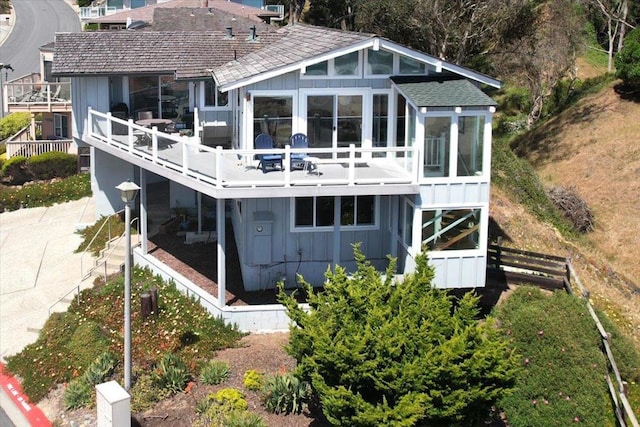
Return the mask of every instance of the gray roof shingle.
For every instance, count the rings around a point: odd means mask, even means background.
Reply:
[[[96,75],[175,72],[177,78],[181,79],[210,77],[209,70],[262,47],[283,36],[277,32],[258,33],[258,41],[247,41],[248,29],[242,34],[236,34],[233,39],[227,38],[224,31],[204,32],[113,31],[104,31],[73,33],[57,33],[56,37],[52,73],[59,76]]]
[[[402,93],[408,98],[418,107],[464,107],[497,106],[496,102],[468,80],[449,77],[412,76],[402,77],[396,76],[391,78]]]
[[[349,46],[376,37],[376,35],[356,32],[349,32],[301,24],[291,25],[278,30],[283,36],[264,48],[253,52],[215,69],[214,73],[219,84],[223,85],[254,76],[264,72],[271,71],[325,54],[334,50]]]

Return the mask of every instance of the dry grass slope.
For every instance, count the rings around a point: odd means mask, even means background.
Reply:
[[[573,186],[595,214],[596,228],[579,245],[565,242],[543,226],[537,225],[533,219],[522,221],[527,215],[519,206],[502,209],[510,201],[494,190],[492,211],[501,226],[511,233],[518,246],[526,246],[528,241],[535,241],[536,248],[531,249],[571,256],[587,288],[591,290],[594,301],[631,334],[640,347],[640,264],[637,260],[637,249],[640,236],[640,143],[640,104],[623,100],[616,94],[612,85],[599,93],[588,97],[535,130],[527,140],[515,148],[517,152],[531,161],[546,186]]]

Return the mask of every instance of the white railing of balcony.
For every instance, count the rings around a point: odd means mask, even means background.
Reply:
[[[92,6],[88,7],[81,7],[79,13],[80,19],[91,19],[114,14],[118,12],[118,10],[116,7],[98,6]]]
[[[400,184],[417,184],[419,152],[418,147],[393,147],[357,148],[353,145],[345,148],[317,148],[293,149],[289,146],[265,150],[270,154],[282,154],[283,170],[276,173],[263,173],[257,166],[256,156],[266,151],[251,149],[246,150],[215,148],[200,144],[200,138],[160,132],[155,127],[151,129],[135,124],[132,119],[126,120],[118,119],[110,114],[89,109],[88,116],[89,128],[86,133],[93,139],[148,161],[158,166],[219,188],[290,187],[294,185],[348,185],[367,184],[371,185]],[[303,154],[320,158],[321,174],[308,174],[290,167],[292,154]]]
[[[20,83],[16,82],[11,82],[4,85],[5,99],[7,106],[14,105],[37,104],[49,105],[54,104],[71,104],[71,86],[70,82],[45,83],[37,82]]]
[[[68,153],[73,153],[73,144],[71,139],[24,141],[10,139],[6,141],[6,146],[7,158],[11,158],[15,156],[21,156],[30,157],[53,151]]]

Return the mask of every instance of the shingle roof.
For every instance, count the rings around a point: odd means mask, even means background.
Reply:
[[[202,0],[171,0],[169,1],[127,10],[110,15],[100,17],[89,20],[90,23],[125,23],[129,17],[134,21],[138,20],[150,22],[154,21],[154,11],[158,9],[189,8],[199,8],[205,10]],[[224,0],[208,0],[206,7],[222,13],[231,14],[257,22],[262,22],[261,16],[273,16],[278,14],[272,12]]]
[[[251,53],[223,66],[214,69],[214,73],[219,84],[223,85],[247,78],[313,58],[344,47],[376,37],[372,34],[343,31],[301,24],[284,27],[278,31],[284,36],[273,43]]]
[[[459,107],[482,106],[495,106],[497,103],[468,80],[448,77],[413,76],[407,77],[400,77],[396,76],[391,78],[402,94],[408,98],[418,107]]]
[[[205,8],[155,8],[153,16],[152,25],[144,28],[144,31],[195,31],[199,32],[216,31],[224,31],[228,27],[232,27],[234,32],[242,33],[246,33],[251,26],[257,26],[259,34],[277,29],[259,20],[257,22],[253,19],[232,14],[215,11],[210,11]]]
[[[126,31],[104,31],[73,33],[57,33],[56,37],[52,73],[59,76],[80,75],[95,75],[174,72],[179,79],[211,76],[208,70],[265,46],[283,35],[277,32],[259,34],[258,41],[247,41],[248,30],[229,40],[222,31],[214,32],[168,32],[146,31]]]

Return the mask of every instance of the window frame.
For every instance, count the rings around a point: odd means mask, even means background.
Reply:
[[[335,223],[328,226],[318,226],[317,214],[317,200],[322,197],[330,197],[334,199],[334,216],[333,220],[335,221],[335,201],[337,197],[341,204],[339,211],[341,215],[342,211],[342,197],[354,197],[353,216],[355,224],[351,225],[339,225],[340,231],[365,231],[378,230],[380,227],[380,195],[375,195],[363,194],[361,195],[331,196],[320,196],[298,197],[290,198],[290,232],[332,232],[335,227]],[[310,199],[313,201],[313,212],[312,225],[296,226],[296,201],[299,199]],[[374,222],[361,225],[357,224],[358,198],[373,197],[373,210]]]
[[[227,104],[223,106],[218,105],[219,100],[218,97],[221,92],[217,90],[217,86],[213,80],[208,80],[206,81],[202,81],[198,86],[198,98],[199,100],[198,105],[200,106],[199,109],[203,111],[228,111],[232,109],[232,104],[230,96],[230,92],[226,92],[227,96]],[[213,84],[216,89],[215,96],[215,105],[206,105],[206,87],[207,83]]]
[[[356,51],[348,52],[333,58],[330,58],[324,61],[319,61],[318,63],[327,62],[327,75],[317,74],[306,74],[306,70],[300,73],[300,79],[306,80],[313,79],[346,79],[363,78],[363,54],[361,49]],[[336,73],[335,62],[336,58],[351,54],[357,53],[357,65],[356,72],[353,74],[345,75]]]

